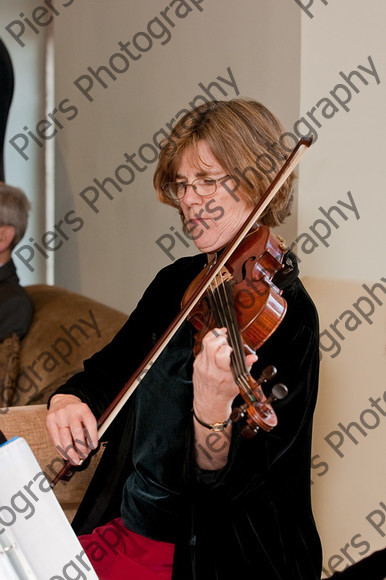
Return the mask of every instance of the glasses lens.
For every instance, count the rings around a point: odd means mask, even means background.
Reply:
[[[196,180],[194,183],[197,194],[203,197],[212,195],[216,190],[216,180],[210,179],[204,179],[202,180]]]
[[[180,185],[179,183],[174,182],[170,182],[163,185],[162,188],[163,191],[172,197],[178,199],[182,198],[184,194],[184,189],[183,191],[179,193]]]
[[[183,182],[170,182],[165,184],[162,189],[174,198],[178,200],[182,200],[185,195],[188,187],[193,187],[194,191],[199,195],[203,197],[210,196],[214,194],[216,190],[218,180],[214,179],[197,179],[190,184]]]

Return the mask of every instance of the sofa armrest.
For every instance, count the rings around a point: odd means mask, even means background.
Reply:
[[[63,464],[61,457],[51,441],[45,425],[45,421],[47,410],[45,405],[13,407],[6,409],[0,409],[0,429],[8,440],[15,436],[23,437],[29,444],[48,480],[51,481],[60,470]],[[102,446],[92,458],[88,467],[75,473],[68,483],[61,481],[54,487],[54,493],[70,521],[74,515],[83,497],[103,452]]]

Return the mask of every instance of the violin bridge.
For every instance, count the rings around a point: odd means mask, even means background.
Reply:
[[[219,286],[220,284],[224,284],[225,282],[229,282],[233,281],[233,277],[229,271],[224,265],[219,272],[215,277],[213,282],[215,286]]]

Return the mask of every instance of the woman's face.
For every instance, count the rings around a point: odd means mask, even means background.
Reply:
[[[251,208],[244,199],[240,190],[234,192],[229,180],[223,184],[217,181],[217,189],[213,195],[204,197],[197,194],[193,187],[188,187],[184,196],[179,203],[185,219],[185,228],[200,251],[208,253],[219,250],[228,243],[244,222],[250,213]],[[199,141],[197,147],[187,149],[183,155],[175,178],[177,182],[191,183],[197,179],[216,179],[226,176],[226,172],[214,157],[205,141]]]

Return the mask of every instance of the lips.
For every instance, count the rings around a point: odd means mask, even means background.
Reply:
[[[193,217],[187,218],[186,222],[191,223],[200,223],[204,221],[206,222],[211,221],[212,218],[207,217],[203,216],[198,217],[194,216]]]

